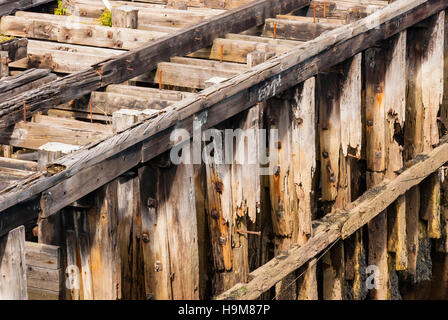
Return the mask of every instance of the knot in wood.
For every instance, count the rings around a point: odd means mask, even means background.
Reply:
[[[325,151],[323,151],[322,154],[323,158],[327,159],[329,157],[329,153]]]
[[[154,267],[155,272],[161,272],[163,269],[162,263],[160,261],[156,261]]]
[[[92,30],[90,29],[89,28],[86,32],[87,36],[91,37],[92,35]]]
[[[142,238],[141,238],[143,242],[148,243],[150,241],[149,236],[147,233],[143,233],[142,236]]]

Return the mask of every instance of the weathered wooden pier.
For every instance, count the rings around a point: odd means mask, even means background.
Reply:
[[[109,12],[101,0],[39,1],[0,1],[0,299],[351,299],[401,299],[401,291],[431,277],[431,256],[436,252],[448,253],[448,61],[447,0],[207,0],[181,0],[113,1]],[[198,162],[174,164],[169,152],[179,145],[171,137],[181,130],[194,140],[211,127],[223,133],[228,129],[268,133],[265,140],[239,136],[230,152],[233,160],[269,152],[269,164],[202,162],[202,145],[186,144],[181,152],[200,158]],[[215,149],[224,143],[214,140]],[[261,174],[270,166],[271,174]]]

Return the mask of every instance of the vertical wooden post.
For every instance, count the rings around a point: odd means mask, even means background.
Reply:
[[[138,8],[134,7],[126,6],[121,6],[119,7],[113,7],[111,12],[112,18],[112,26],[117,27],[136,29],[138,28]]]
[[[90,252],[93,286],[93,296],[95,300],[103,300],[101,299],[113,300],[121,298],[121,281],[120,258],[117,227],[118,229],[117,190],[118,180],[113,181],[95,191],[95,205],[88,212],[89,237],[90,245]]]
[[[315,206],[315,196],[313,190],[316,167],[316,135],[315,78],[313,77],[300,84],[293,89],[293,95],[289,102],[291,110],[291,131],[292,145],[291,152],[295,191],[298,202],[297,208],[298,220],[298,229],[296,241],[299,245],[305,244],[312,235],[312,221],[314,214]],[[297,287],[297,299],[317,300],[316,261],[310,261],[303,272],[303,276],[299,279]]]
[[[351,200],[351,174],[349,157],[360,157],[362,132],[360,124],[361,120],[361,54],[353,58],[333,68],[330,73],[318,75],[319,105],[320,118],[319,119],[322,199],[324,203],[324,213],[346,208]],[[323,258],[323,299],[343,299],[345,291],[345,251],[343,242],[338,242]]]
[[[296,189],[294,183],[294,177],[292,160],[292,132],[291,128],[292,124],[290,104],[284,96],[283,99],[273,98],[268,101],[267,113],[270,132],[270,144],[273,151],[275,147],[278,151],[278,156],[273,159],[271,154],[270,164],[274,169],[274,173],[269,176],[269,182],[272,222],[275,236],[274,243],[275,246],[274,253],[278,254],[282,251],[287,250],[292,244],[296,242],[298,230],[297,198]],[[295,273],[291,273],[276,285],[276,295],[278,299],[296,299],[296,286],[290,284],[295,280]],[[277,130],[278,137],[273,136],[272,130]]]
[[[21,226],[11,231],[6,235],[0,238],[0,300],[28,300],[27,289],[26,267],[25,256],[25,230],[24,226]]]
[[[443,11],[425,20],[422,24],[412,28],[412,32],[408,32],[407,51],[408,60],[407,64],[408,84],[406,103],[406,128],[404,137],[405,151],[405,159],[410,160],[420,153],[429,152],[439,139],[437,116],[443,97],[443,67],[445,14]],[[429,278],[430,274],[421,272],[417,273],[417,263],[425,265],[429,271],[429,261],[423,256],[429,254],[429,247],[420,245],[423,241],[429,243],[428,235],[436,238],[440,236],[439,224],[440,214],[438,205],[425,205],[433,202],[439,193],[440,187],[436,177],[429,177],[424,183],[428,187],[424,189],[417,186],[408,192],[407,206],[409,203],[407,227],[408,241],[408,270],[414,282]],[[420,199],[416,200],[415,197],[421,197],[421,206]],[[419,213],[422,219],[427,221],[419,220]]]
[[[170,278],[171,274],[170,265],[166,216],[160,212],[159,203],[157,197],[157,192],[159,177],[159,169],[148,166],[139,167],[140,192],[141,214],[141,241],[144,261],[145,287],[147,298],[152,299],[172,299],[171,283]]]
[[[367,171],[367,188],[371,188],[386,178],[393,179],[396,175],[396,171],[403,166],[401,141],[396,137],[400,137],[404,123],[405,111],[405,92],[406,64],[405,60],[406,48],[406,32],[402,32],[383,43],[380,48],[372,48],[366,51],[366,67],[365,71],[366,77],[366,134],[367,144],[366,149]],[[406,225],[405,209],[406,203],[403,198],[399,198],[394,206],[389,208],[390,220],[389,222],[385,211],[380,214],[368,224],[369,234],[369,265],[375,265],[380,269],[379,287],[371,291],[371,298],[376,299],[390,299],[389,273],[393,270],[404,270],[407,266]],[[395,253],[394,269],[389,269],[388,250]],[[390,232],[388,240],[388,227]]]
[[[117,178],[117,194],[118,216],[118,242],[121,265],[122,292],[121,293],[123,299],[132,299],[132,268],[133,264],[132,257],[132,244],[131,231],[133,227],[134,216],[139,209],[139,183],[138,176],[133,172],[131,171]]]
[[[445,10],[444,34],[444,68],[443,72],[444,76],[443,89],[443,101],[441,107],[440,114],[440,118],[443,125],[448,132],[448,17],[447,10]]]

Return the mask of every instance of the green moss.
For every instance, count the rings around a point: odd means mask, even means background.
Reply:
[[[16,38],[13,36],[11,36],[0,34],[0,43]]]
[[[58,6],[59,7],[55,8],[54,13],[56,15],[66,15],[66,8],[62,1],[63,0],[58,0]]]
[[[112,22],[111,13],[108,9],[105,9],[103,13],[101,15],[97,20],[98,21],[102,24],[101,25],[110,27],[112,26]]]

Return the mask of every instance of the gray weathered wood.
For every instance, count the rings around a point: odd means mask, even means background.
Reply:
[[[0,238],[0,300],[28,300],[27,291],[26,263],[25,261],[25,226],[22,226],[10,231],[9,234]]]

